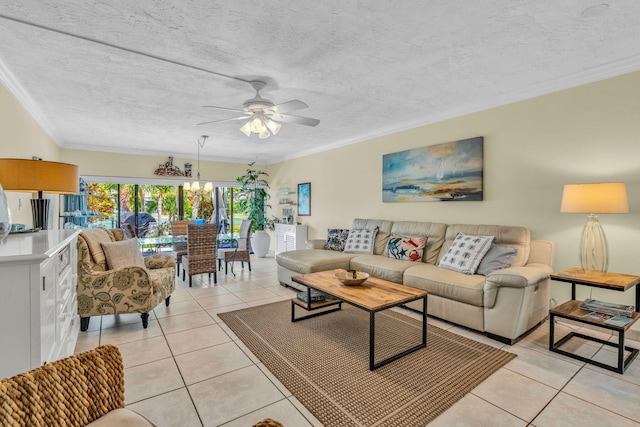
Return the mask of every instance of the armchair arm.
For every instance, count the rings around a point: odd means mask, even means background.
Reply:
[[[155,254],[144,257],[145,267],[151,269],[156,269],[174,267],[176,266],[176,262],[174,257],[170,255],[158,254]]]
[[[522,288],[529,286],[534,286],[549,279],[550,274],[554,271],[550,266],[543,264],[533,263],[520,267],[512,267],[496,271],[490,274],[486,278],[484,288],[484,306],[490,308],[494,306],[499,288],[501,287]]]

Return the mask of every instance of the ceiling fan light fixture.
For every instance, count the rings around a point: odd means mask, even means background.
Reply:
[[[281,127],[282,126],[278,123],[270,119],[268,119],[266,125],[273,135],[276,135],[279,131]]]
[[[191,184],[188,182],[184,182],[183,186],[183,190],[186,191],[190,191],[191,189]]]
[[[270,135],[270,134],[267,128],[265,127],[258,135],[260,139],[265,139],[269,137]]]
[[[247,121],[240,129],[240,131],[244,133],[247,137],[250,137],[252,132],[251,127],[251,121]]]
[[[256,115],[251,121],[251,131],[258,134],[262,133],[265,128],[265,126],[262,120],[262,118]]]
[[[206,183],[205,184],[204,189],[206,192],[210,192],[213,191],[213,187],[212,182],[208,182]]]

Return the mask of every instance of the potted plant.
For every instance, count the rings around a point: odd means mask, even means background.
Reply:
[[[255,161],[249,164],[245,174],[237,178],[236,181],[241,184],[241,189],[238,195],[238,207],[248,213],[248,219],[253,220],[251,245],[256,256],[262,258],[266,256],[270,246],[270,236],[265,230],[273,227],[273,221],[267,218],[265,212],[265,208],[272,208],[267,203],[270,196],[267,190],[270,186],[265,178],[269,176],[266,172],[253,168]]]

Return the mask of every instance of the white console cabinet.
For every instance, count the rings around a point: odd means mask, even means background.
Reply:
[[[280,224],[275,224],[275,254],[282,252],[299,249],[303,249],[306,247],[307,233],[307,225],[302,225]]]
[[[77,236],[80,230],[49,230],[35,233],[11,234],[0,243],[0,380],[73,354],[79,330],[79,318],[77,314]]]

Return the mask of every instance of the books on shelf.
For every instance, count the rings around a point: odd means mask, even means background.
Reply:
[[[580,308],[586,310],[600,314],[606,314],[611,315],[611,317],[615,316],[632,317],[635,310],[634,306],[629,305],[610,303],[591,299],[587,299],[581,303]]]
[[[325,300],[327,296],[323,293],[314,289],[311,289],[311,302],[316,302]],[[306,291],[301,291],[297,293],[296,297],[300,300],[305,302],[309,302],[308,299],[308,292]]]
[[[629,323],[633,320],[632,317],[623,316],[621,315],[615,316],[610,314],[595,312],[590,312],[583,317],[585,318],[603,322],[610,325],[622,327]]]

